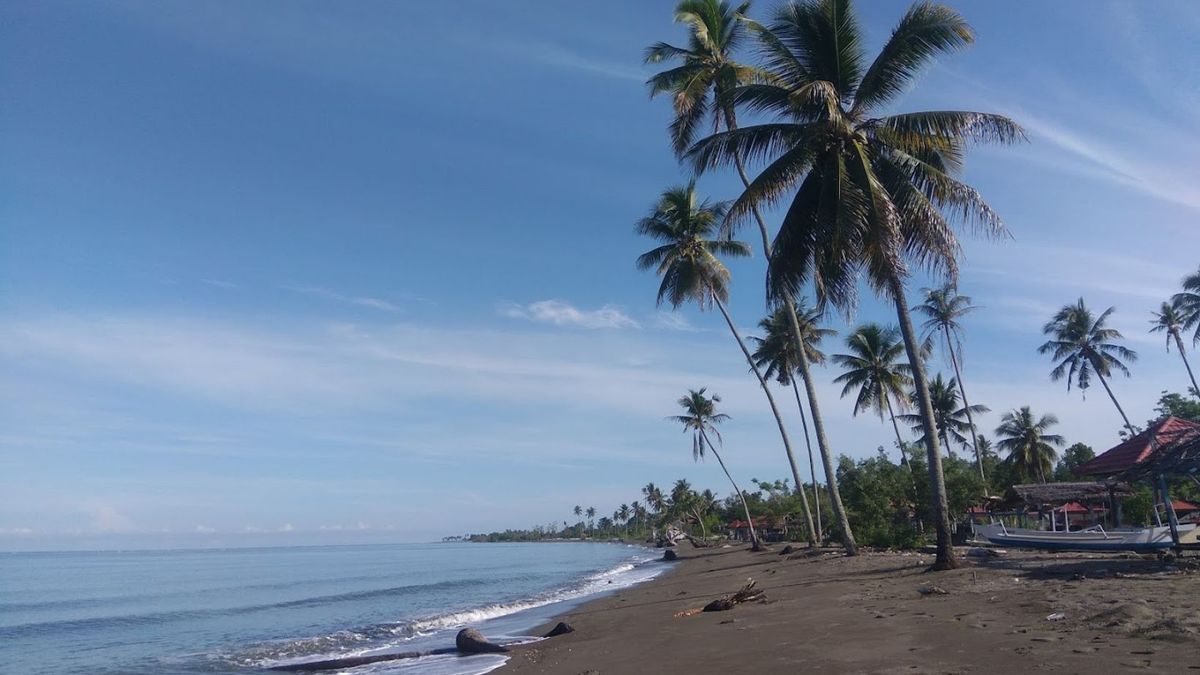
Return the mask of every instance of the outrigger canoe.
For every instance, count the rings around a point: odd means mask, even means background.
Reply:
[[[1054,531],[1008,528],[1002,523],[992,523],[985,525],[974,525],[973,529],[977,537],[985,539],[995,545],[1007,547],[1070,551],[1154,551],[1170,549],[1173,545],[1170,528],[1166,526],[1137,529],[1120,529],[1106,530],[1099,525],[1076,531]],[[1190,535],[1198,527],[1194,524],[1185,524],[1178,527],[1182,539],[1185,533]]]

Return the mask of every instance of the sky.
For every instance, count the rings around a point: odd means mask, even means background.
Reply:
[[[669,3],[462,0],[450,3],[353,3],[11,2],[0,5],[0,470],[0,550],[405,541],[563,521],[576,503],[610,513],[651,481],[729,490],[716,463],[693,463],[688,438],[666,420],[687,388],[706,387],[722,396],[726,460],[741,483],[788,476],[784,454],[762,396],[718,315],[655,307],[657,280],[632,264],[649,245],[632,228],[664,188],[689,180],[668,149],[669,101],[648,98],[641,49],[655,41],[683,42]],[[1200,6],[1190,2],[1026,2],[953,2],[978,31],[977,45],[930,68],[897,109],[975,109],[1008,114],[1029,132],[1023,146],[972,148],[965,175],[1002,216],[1012,236],[999,242],[966,238],[959,288],[981,307],[966,320],[965,379],[971,400],[993,409],[978,424],[988,434],[1003,412],[1024,405],[1059,416],[1059,433],[1103,451],[1116,442],[1121,420],[1099,386],[1083,395],[1049,379],[1041,328],[1057,308],[1082,296],[1094,309],[1117,308],[1111,320],[1141,357],[1113,389],[1136,424],[1151,418],[1160,390],[1184,391],[1182,362],[1149,327],[1150,313],[1200,261]],[[890,444],[891,429],[869,414],[854,417],[827,367],[816,378],[834,452],[861,459]],[[733,262],[732,314],[747,335],[764,313],[761,258]],[[879,49],[907,2],[859,2],[869,54]],[[862,321],[895,322],[894,312],[865,291],[856,315],[828,317],[843,334]],[[719,173],[700,178],[700,191],[718,201],[738,195],[736,176]],[[785,405],[792,438],[803,449],[796,410]],[[766,19],[776,4],[756,1],[751,15]],[[932,369],[950,372],[940,353]]]

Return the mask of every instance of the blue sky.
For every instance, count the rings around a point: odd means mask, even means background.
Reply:
[[[654,307],[655,279],[634,269],[632,259],[649,246],[631,228],[663,187],[687,180],[666,146],[667,101],[647,99],[640,50],[654,40],[682,41],[668,2],[529,2],[383,3],[9,3],[0,8],[0,191],[0,548],[404,540],[562,520],[577,502],[606,512],[637,497],[640,485],[679,478],[725,490],[718,466],[692,463],[687,439],[663,420],[686,387],[707,386],[724,397],[728,460],[740,479],[784,477],[787,465],[762,399],[718,317],[685,309],[671,315]],[[1014,237],[1007,242],[967,241],[960,287],[983,307],[967,322],[966,375],[972,400],[993,407],[981,427],[993,429],[1001,412],[1023,404],[1059,415],[1062,434],[1102,449],[1114,443],[1120,420],[1100,388],[1083,397],[1048,379],[1039,328],[1057,307],[1082,295],[1093,307],[1117,306],[1113,321],[1143,358],[1114,388],[1136,423],[1148,418],[1159,391],[1185,388],[1179,359],[1146,331],[1149,313],[1200,260],[1200,45],[1200,7],[1188,2],[1077,2],[954,2],[978,31],[977,46],[932,68],[901,104],[905,109],[970,108],[1008,113],[1028,128],[1029,145],[974,150],[966,174],[1004,218]],[[862,458],[889,441],[890,430],[869,416],[854,419],[826,369],[819,382],[834,451]],[[764,311],[759,260],[734,263],[733,313],[748,333]],[[873,52],[907,4],[890,2],[859,3]],[[736,196],[735,178],[713,174],[699,184],[714,199]],[[890,310],[865,294],[856,320],[893,321]]]

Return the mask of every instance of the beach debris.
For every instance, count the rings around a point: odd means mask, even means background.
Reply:
[[[973,547],[965,554],[969,557],[976,557],[983,558],[996,557],[1007,554],[1003,549],[997,549],[978,547]]]
[[[1055,612],[1045,617],[1047,621],[1055,622],[1064,620],[1067,618],[1065,613],[1059,612]]]
[[[753,601],[758,601],[765,600],[765,595],[763,591],[755,588],[756,582],[752,579],[748,579],[748,582],[737,592],[712,601],[703,608],[704,612],[726,611],[731,609],[738,604]]]
[[[495,653],[509,652],[508,647],[490,642],[484,635],[477,630],[472,628],[467,628],[462,630],[457,634],[455,642],[458,652],[466,654]]]
[[[558,624],[542,637],[549,638],[571,633],[576,631],[570,624],[564,622],[558,622]]]
[[[779,553],[779,555],[789,555],[795,552],[796,549],[791,545],[786,545]]]
[[[948,591],[940,587],[932,585],[919,587],[917,592],[924,596],[935,595],[949,595]]]
[[[677,561],[678,557],[677,553],[671,549],[665,549],[662,559],[664,561]]]
[[[693,616],[702,612],[703,612],[703,608],[691,608],[677,612],[673,616],[677,618]]]

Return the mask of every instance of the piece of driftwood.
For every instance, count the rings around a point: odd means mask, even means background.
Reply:
[[[763,591],[755,588],[756,583],[753,579],[749,579],[747,584],[735,593],[722,597],[711,602],[703,608],[703,612],[726,611],[731,609],[738,604],[766,599]]]

